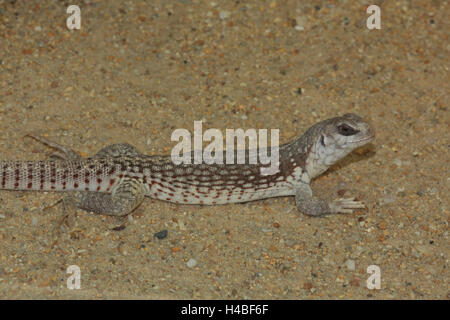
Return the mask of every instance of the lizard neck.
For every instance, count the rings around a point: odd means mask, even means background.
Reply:
[[[308,142],[308,138],[301,136],[295,140],[284,145],[280,147],[280,172],[282,176],[287,177],[292,177],[295,182],[303,182],[308,184],[310,182],[311,178],[307,168],[307,161],[311,146]]]
[[[325,159],[322,151],[321,153],[320,142],[315,131],[309,130],[306,133],[293,141],[282,146],[280,150],[280,170],[284,176],[294,176],[295,181],[300,181],[304,183],[309,184],[311,180],[318,176],[327,170],[332,165],[323,160]]]

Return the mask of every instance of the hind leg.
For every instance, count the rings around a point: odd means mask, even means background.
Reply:
[[[76,211],[80,209],[100,214],[104,214],[113,217],[120,218],[120,224],[124,225],[124,218],[135,210],[143,201],[146,194],[146,190],[144,184],[139,180],[132,178],[126,178],[115,187],[112,193],[106,193],[82,191],[72,192],[57,202],[59,203],[62,199],[63,209],[63,216],[57,226],[64,231],[65,227],[71,228],[73,219],[76,215]],[[112,228],[117,228],[117,225]]]
[[[132,156],[137,156],[142,155],[137,149],[137,148],[127,143],[119,143],[117,144],[112,144],[105,147],[98,151],[94,156],[98,158],[105,157]],[[63,145],[54,142],[40,136],[29,134],[25,135],[30,137],[56,150],[58,150],[51,155],[51,157],[58,158],[64,160],[77,160],[81,158],[79,154],[75,151]]]
[[[109,157],[128,156],[130,157],[143,155],[137,150],[137,148],[129,144],[125,143],[121,143],[117,144],[112,144],[107,146],[103,148],[95,154],[95,157],[101,158],[102,157]]]
[[[30,134],[25,135],[29,137],[30,137],[56,150],[51,156],[51,158],[55,158],[63,160],[77,160],[81,158],[79,154],[73,150],[67,147],[57,143],[51,141],[45,138],[38,136]]]
[[[100,213],[112,216],[123,216],[127,215],[136,209],[141,204],[145,197],[146,191],[144,184],[136,178],[125,178],[113,189],[112,193],[87,192],[85,191],[75,193],[71,201],[73,201],[77,208],[97,213]]]
[[[127,178],[120,182],[111,193],[87,192],[88,191],[70,193],[62,199],[64,211],[64,215],[60,225],[74,216],[77,209],[81,209],[113,216],[122,217],[127,215],[137,208],[142,202],[146,194],[145,188],[141,181],[131,178]],[[124,143],[108,145],[101,149],[93,158],[127,156],[132,157],[142,155],[134,146]],[[81,157],[73,150],[67,147],[38,136],[28,135],[38,141],[58,151],[51,156],[64,160],[79,160]]]
[[[30,134],[25,135],[30,137],[43,144],[48,146],[56,151],[51,154],[50,158],[60,160],[78,160],[81,158],[79,154],[73,150],[65,146],[49,140],[43,137]],[[64,226],[71,228],[73,218],[76,216],[76,207],[75,202],[76,197],[73,193],[69,193],[69,194],[59,199],[55,204],[43,209],[46,210],[61,202],[62,202],[63,206],[63,217],[59,221],[57,225],[60,229],[64,229]],[[54,232],[58,231],[56,226]]]
[[[78,160],[82,157],[75,151],[65,146],[49,140],[43,137],[31,134],[27,134],[26,136],[32,138],[41,143],[55,150],[57,150],[51,154],[50,158],[58,160]],[[76,206],[73,205],[75,197],[73,193],[69,193],[69,195],[62,197],[57,201],[53,204],[43,209],[44,211],[62,202],[63,206],[63,217],[59,221],[58,225],[54,228],[54,232],[58,232],[57,227],[60,229],[64,229],[64,225],[68,227],[72,224],[72,219],[76,214]]]
[[[135,210],[144,200],[146,193],[144,184],[139,180],[132,178],[126,178],[117,185],[111,193],[88,192],[86,191],[71,193],[63,199],[63,205],[65,214],[64,218],[69,219],[73,216],[77,209],[80,209],[100,214],[104,214],[110,216],[118,218],[124,218]],[[121,219],[121,223],[123,224],[123,219]]]

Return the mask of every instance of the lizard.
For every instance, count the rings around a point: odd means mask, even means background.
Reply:
[[[355,149],[371,142],[375,136],[373,128],[359,116],[350,113],[318,122],[298,138],[279,146],[279,169],[277,173],[269,175],[262,175],[260,170],[263,164],[174,164],[169,155],[144,155],[133,146],[126,143],[113,144],[103,148],[92,157],[84,158],[72,149],[38,136],[29,135],[56,150],[51,159],[32,161],[0,161],[0,189],[70,192],[63,200],[63,204],[70,209],[80,209],[115,216],[124,216],[129,214],[141,204],[146,196],[152,198],[180,204],[191,204],[214,205],[245,202],[279,196],[294,196],[296,205],[299,211],[310,216],[320,216],[337,213],[349,213],[365,207],[363,203],[353,198],[323,199],[314,197],[310,184],[311,180],[323,173],[331,166]]]

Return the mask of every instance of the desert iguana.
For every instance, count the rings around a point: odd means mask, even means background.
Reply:
[[[211,205],[244,202],[278,196],[295,196],[295,203],[300,212],[313,216],[320,216],[332,213],[348,213],[365,206],[354,198],[338,199],[331,201],[314,198],[310,186],[310,181],[322,173],[353,150],[374,140],[374,132],[368,123],[354,113],[341,116],[319,122],[311,127],[300,137],[279,147],[279,172],[272,175],[264,175],[260,173],[261,164],[173,164],[170,156],[149,156],[141,154],[136,148],[128,144],[114,144],[104,148],[91,158],[82,158],[73,150],[42,138],[33,137],[59,151],[55,154],[59,159],[36,161],[0,161],[0,188],[9,190],[72,191],[69,196],[65,197],[64,204],[76,208],[117,216],[127,215],[140,205],[146,196],[157,199],[182,204],[198,204]]]

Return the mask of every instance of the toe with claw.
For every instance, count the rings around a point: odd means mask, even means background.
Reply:
[[[342,198],[336,199],[329,204],[331,212],[334,213],[353,213],[355,209],[361,209],[365,208],[365,207],[364,203],[359,201],[355,201],[355,197],[351,197],[353,198]]]

